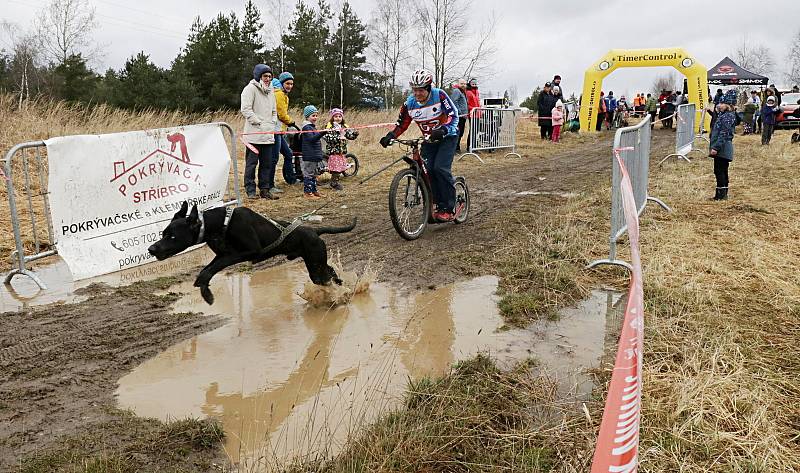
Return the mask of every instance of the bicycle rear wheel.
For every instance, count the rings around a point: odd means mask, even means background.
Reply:
[[[455,216],[454,223],[459,224],[463,223],[468,219],[470,208],[470,197],[468,188],[464,177],[458,176],[455,183],[456,195]]]
[[[424,183],[417,179],[417,173],[415,169],[405,169],[396,174],[391,184],[389,192],[389,211],[393,226],[400,236],[407,240],[414,240],[420,237],[427,226],[431,203],[429,192]]]

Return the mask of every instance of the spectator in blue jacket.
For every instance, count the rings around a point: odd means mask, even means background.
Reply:
[[[468,105],[466,96],[464,92],[467,83],[465,79],[459,79],[458,81],[453,83],[450,96],[456,107],[459,119],[458,124],[458,143],[456,148],[456,152],[461,152],[460,144],[463,136],[468,115]]]
[[[736,120],[734,108],[736,104],[737,94],[735,90],[730,90],[721,98],[717,108],[717,117],[710,138],[710,147],[709,156],[714,159],[714,172],[716,179],[716,191],[712,200],[726,200],[728,196],[729,183],[728,174],[728,168],[733,159],[734,151],[733,141]]]
[[[613,123],[614,114],[616,110],[618,105],[618,101],[614,96],[611,90],[608,95],[605,99],[606,103],[606,119],[608,123],[607,130],[610,129]]]

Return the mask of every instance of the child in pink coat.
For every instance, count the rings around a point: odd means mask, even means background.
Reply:
[[[554,107],[551,112],[553,130],[552,133],[552,141],[556,143],[560,141],[560,135],[561,129],[564,123],[564,118],[563,103],[559,99]]]

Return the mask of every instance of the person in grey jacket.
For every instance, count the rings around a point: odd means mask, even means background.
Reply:
[[[274,165],[271,158],[275,141],[274,133],[277,123],[277,112],[275,96],[271,85],[272,77],[272,70],[268,65],[258,64],[254,67],[253,78],[244,88],[241,94],[241,105],[240,110],[245,119],[244,134],[245,140],[249,145],[246,150],[246,159],[244,177],[244,185],[248,198],[256,198],[256,188],[258,187],[260,197],[273,200],[279,199],[269,191],[270,185],[269,180],[270,166],[273,166],[272,172],[274,175]]]
[[[709,157],[714,158],[714,172],[716,179],[716,191],[712,200],[726,200],[728,196],[729,183],[728,174],[728,168],[733,159],[734,151],[733,140],[736,120],[734,108],[736,104],[737,94],[735,90],[729,90],[723,97],[717,107],[718,114],[711,133]]]
[[[468,115],[468,105],[466,96],[463,90],[466,86],[466,80],[460,78],[458,81],[452,84],[452,89],[450,95],[450,97],[456,106],[459,118],[458,127],[458,143],[456,148],[456,152],[461,152],[460,143],[463,136]]]

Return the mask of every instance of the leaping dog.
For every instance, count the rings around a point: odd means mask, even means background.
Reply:
[[[196,205],[188,212],[188,203],[184,202],[162,233],[162,238],[148,248],[149,253],[161,261],[177,254],[192,246],[205,242],[216,255],[212,261],[202,269],[193,284],[200,288],[203,299],[209,304],[213,304],[215,298],[209,288],[210,281],[215,274],[228,266],[247,261],[257,263],[278,255],[285,255],[290,260],[302,257],[312,283],[325,286],[332,281],[341,286],[341,281],[333,268],[327,264],[327,247],[319,235],[351,232],[356,227],[356,218],[350,225],[341,227],[320,227],[296,226],[289,222],[271,220],[243,206],[232,210],[220,207],[200,212]]]

